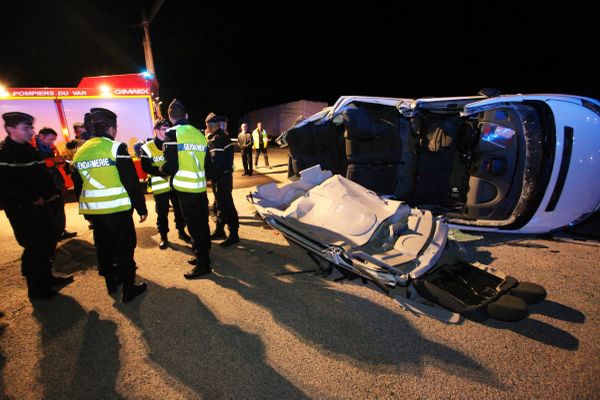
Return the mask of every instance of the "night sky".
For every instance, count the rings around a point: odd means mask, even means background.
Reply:
[[[598,29],[600,18],[582,3],[570,1],[559,5],[540,4],[524,8],[521,2],[484,2],[456,1],[437,6],[434,2],[413,2],[362,1],[360,6],[350,2],[290,1],[271,4],[166,0],[149,27],[164,111],[173,96],[181,99],[196,124],[210,111],[226,115],[234,122],[248,111],[300,99],[334,102],[340,95],[360,95],[406,97],[473,95],[482,87],[494,87],[505,93],[551,92],[577,94],[600,98]],[[142,43],[143,30],[135,26],[141,22],[143,10],[150,11],[156,0],[118,1],[2,1],[0,16],[0,83],[10,87],[75,87],[83,76],[135,73],[145,71]]]

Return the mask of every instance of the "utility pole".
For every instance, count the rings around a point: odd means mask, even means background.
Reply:
[[[149,22],[144,15],[144,18],[142,24],[144,31],[143,45],[145,57],[146,67],[147,72],[148,72],[154,76],[156,76],[155,72],[153,56],[150,39],[149,26]]]
[[[165,0],[155,0],[154,4],[149,16],[144,11],[142,17],[142,22],[140,26],[144,29],[144,36],[142,41],[144,52],[146,67],[146,73],[150,74],[154,82],[153,86],[154,90],[152,94],[152,99],[155,106],[156,118],[163,119],[160,107],[161,103],[160,99],[158,96],[158,81],[156,75],[150,37],[149,26],[152,21]]]
[[[165,0],[155,0],[155,1],[149,16],[148,17],[144,11],[143,18],[141,26],[143,27],[144,31],[143,45],[145,57],[146,67],[147,72],[155,76],[156,76],[154,65],[154,62],[150,39],[149,26],[152,21],[163,4]]]

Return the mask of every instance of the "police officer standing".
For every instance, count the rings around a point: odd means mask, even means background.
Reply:
[[[171,176],[171,186],[177,193],[182,211],[190,234],[193,240],[193,249],[196,257],[190,260],[190,264],[196,265],[191,271],[183,275],[187,279],[197,279],[212,272],[210,261],[210,233],[208,221],[208,204],[205,163],[211,159],[207,155],[207,140],[203,134],[189,123],[187,114],[182,103],[175,99],[169,104],[168,112],[169,118],[174,125],[166,134],[163,146],[165,155],[165,163],[160,170]]]
[[[211,165],[209,173],[216,200],[217,208],[217,224],[215,232],[211,236],[211,240],[222,239],[226,240],[220,244],[223,247],[228,247],[240,241],[238,233],[239,227],[239,220],[237,211],[234,204],[232,196],[233,182],[233,160],[234,156],[233,147],[233,143],[225,131],[226,118],[218,116],[214,116],[206,121],[206,126],[210,138],[208,145],[211,158]],[[224,226],[227,225],[229,232],[229,236],[225,236]]]
[[[169,242],[167,234],[169,230],[168,224],[169,202],[172,204],[175,216],[175,224],[179,234],[179,238],[187,243],[191,243],[191,238],[185,233],[185,222],[176,192],[171,190],[167,175],[163,176],[159,169],[164,163],[163,145],[166,131],[172,125],[166,120],[161,120],[154,125],[155,137],[144,144],[141,148],[141,165],[143,170],[149,174],[150,183],[155,202],[155,210],[157,214],[157,229],[160,234],[161,240],[159,244],[159,249],[165,249],[169,246]]]
[[[24,249],[21,259],[22,275],[26,277],[29,299],[45,300],[53,297],[57,294],[52,287],[74,281],[72,277],[54,277],[51,272],[52,257],[56,246],[56,239],[51,204],[57,197],[56,189],[43,160],[39,152],[33,148],[29,142],[34,134],[33,125],[34,118],[30,115],[19,112],[10,112],[2,115],[8,135],[6,139],[0,143],[0,206],[3,207],[12,227],[17,241]]]
[[[89,216],[94,226],[94,240],[97,252],[99,274],[105,278],[108,293],[115,293],[122,282],[122,302],[129,302],[146,290],[146,283],[135,285],[136,267],[134,252],[136,245],[136,234],[132,214],[134,208],[140,216],[140,222],[146,221],[147,213],[144,195],[139,185],[137,174],[126,144],[114,141],[117,131],[117,116],[109,110],[101,108],[91,108],[90,115],[93,136],[76,153],[72,163],[79,174],[72,174],[79,201],[80,213]]]

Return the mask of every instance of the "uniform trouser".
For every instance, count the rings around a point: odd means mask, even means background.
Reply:
[[[57,240],[59,240],[61,235],[65,230],[66,226],[66,217],[64,208],[65,206],[64,198],[60,194],[56,199],[50,203],[52,209],[52,213],[54,222],[55,234]]]
[[[268,156],[266,147],[255,148],[255,166],[257,166],[258,165],[259,155],[262,153],[264,157],[265,162],[265,166],[269,166]]]
[[[252,149],[253,148],[250,147],[246,148],[242,148],[241,150],[241,154],[242,164],[244,169],[244,173],[249,174],[251,175],[253,171],[252,158]]]
[[[226,225],[228,226],[230,233],[238,234],[239,220],[238,215],[232,196],[233,177],[231,172],[223,175],[217,179],[212,180],[213,189],[215,194],[216,202],[218,206],[217,221],[217,229],[221,228]]]
[[[130,210],[104,215],[89,215],[90,219],[94,226],[94,243],[97,249],[98,271],[100,276],[117,276],[124,282],[130,281],[133,282],[135,275],[136,264],[134,260],[134,253],[137,242],[133,218],[132,214],[134,210]]]
[[[177,194],[178,193],[172,190],[171,191],[154,195],[155,203],[155,210],[157,214],[157,229],[160,234],[165,234],[169,232],[168,222],[169,202],[173,205],[173,209],[175,217],[175,225],[177,230],[181,230],[185,228],[186,224],[182,213]]]
[[[198,261],[198,265],[205,266],[210,264],[210,259],[209,254],[211,245],[210,238],[210,232],[208,220],[208,198],[206,192],[198,193],[177,192],[182,213],[184,217],[189,233],[193,240],[193,249]]]
[[[24,249],[21,259],[21,272],[32,286],[42,287],[50,276],[52,263],[51,259],[54,253],[56,246],[56,241],[54,223],[51,206],[48,204],[40,206],[32,205],[21,207],[8,207],[4,210],[12,227],[17,241]]]

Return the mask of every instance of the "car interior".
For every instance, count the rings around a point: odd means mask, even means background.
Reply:
[[[465,224],[494,224],[499,226],[512,224],[539,200],[538,190],[541,181],[543,156],[539,155],[539,148],[530,144],[543,141],[541,114],[535,104],[507,104],[464,118],[459,113],[469,100],[428,101],[418,104],[413,115],[405,117],[393,106],[355,102],[348,105],[341,113],[341,118],[314,122],[288,131],[286,135],[294,174],[298,174],[302,169],[318,164],[336,174],[340,174],[382,195],[389,195],[412,206],[427,209]],[[528,153],[528,147],[537,151]]]

